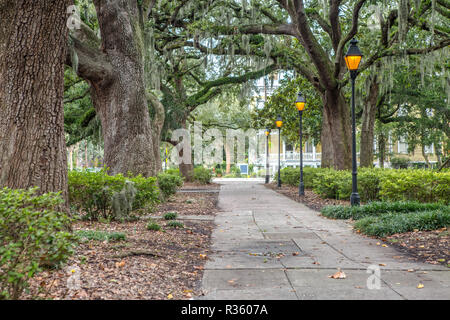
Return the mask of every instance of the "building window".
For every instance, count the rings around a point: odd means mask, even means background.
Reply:
[[[291,144],[286,144],[285,150],[288,152],[292,152],[293,150],[293,145]]]
[[[408,143],[406,141],[405,137],[400,137],[398,143],[398,153],[404,153],[404,154],[408,153]]]
[[[434,154],[434,145],[432,144],[429,146],[425,146],[424,149],[425,153],[428,154]]]

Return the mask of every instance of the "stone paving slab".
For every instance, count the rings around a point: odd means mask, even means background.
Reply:
[[[203,289],[207,294],[199,299],[248,299],[252,300],[269,299],[450,299],[450,269],[440,266],[415,262],[390,246],[384,247],[377,244],[378,240],[365,237],[354,232],[349,222],[324,218],[314,211],[265,187],[257,181],[220,181],[221,185],[218,204],[221,210],[215,217],[216,226],[212,235],[212,251],[206,264],[202,283]],[[367,286],[367,281],[373,274],[368,270],[368,266],[379,269],[381,288],[370,290]],[[332,279],[328,277],[336,272],[339,267],[346,273],[346,279]],[[425,286],[421,289],[417,288],[420,282]]]

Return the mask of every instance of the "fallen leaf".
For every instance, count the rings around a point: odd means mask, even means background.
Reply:
[[[379,246],[379,245],[382,243],[378,242],[375,244]]]
[[[410,272],[414,272],[416,270],[412,269],[408,269],[407,271]]]
[[[379,266],[386,266],[386,264],[382,263],[380,263]]]
[[[317,261],[314,261],[313,264],[319,265],[321,264]]]
[[[116,262],[115,264],[116,268],[121,268],[125,266],[125,261],[123,260],[120,262]]]
[[[206,259],[207,257],[207,255],[205,254],[199,254],[199,257],[202,259]]]
[[[168,294],[167,298],[169,299],[173,299],[173,295],[172,294]]]
[[[383,244],[382,247],[389,247],[385,244]]]
[[[292,255],[295,256],[299,255],[299,252],[293,252]]]
[[[424,288],[424,285],[421,283],[419,283],[417,287],[419,289]]]
[[[194,269],[201,270],[205,269],[204,268],[203,266],[194,266]]]
[[[329,278],[338,279],[345,279],[346,277],[345,273],[339,269],[338,270],[335,274],[328,276]]]

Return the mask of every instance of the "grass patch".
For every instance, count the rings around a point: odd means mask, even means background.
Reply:
[[[169,212],[165,214],[164,213],[163,218],[166,220],[173,220],[177,218],[178,214],[175,212]]]
[[[410,232],[415,230],[426,231],[439,229],[450,225],[450,212],[447,210],[437,210],[433,211],[414,212],[406,213],[390,213],[379,216],[371,216],[363,218],[356,222],[354,228],[367,235],[372,236],[383,237],[398,233]]]
[[[161,226],[158,224],[154,222],[149,222],[147,226],[147,230],[158,231],[162,230],[161,229]]]
[[[75,232],[76,236],[82,241],[87,241],[91,240],[100,241],[122,241],[126,240],[126,234],[124,233],[118,232],[114,232],[87,230],[80,230]]]
[[[396,202],[371,202],[362,206],[343,206],[339,205],[333,206],[327,206],[321,209],[321,213],[323,216],[334,219],[351,219],[357,220],[371,216],[379,216],[388,213],[401,213],[416,212],[440,210],[446,212],[450,212],[450,207],[439,203],[422,203],[410,201],[398,201]]]
[[[167,225],[168,227],[175,228],[184,228],[184,227],[183,223],[182,223],[178,221],[169,221]]]

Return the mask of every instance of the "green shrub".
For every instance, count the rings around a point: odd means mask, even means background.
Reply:
[[[166,220],[173,220],[177,218],[178,214],[175,212],[169,212],[165,214],[164,213],[163,218]]]
[[[437,210],[433,211],[416,212],[399,214],[397,213],[385,214],[378,217],[367,217],[357,221],[355,224],[355,229],[359,230],[363,233],[372,236],[385,237],[397,233],[402,233],[412,231],[416,229],[419,230],[435,230],[440,228],[450,226],[450,211]]]
[[[56,209],[64,202],[58,193],[49,193],[37,196],[37,188],[26,190],[14,190],[6,188],[0,190],[0,299],[18,299],[28,284],[28,280],[31,278],[45,266],[55,266],[65,261],[72,253],[75,242],[75,238],[68,230],[71,221],[67,215]]]
[[[217,177],[221,177],[223,173],[222,169],[218,168],[216,168],[215,171],[215,176]]]
[[[165,173],[173,175],[180,176],[180,177],[182,176],[180,172],[179,168],[169,168],[171,169],[167,169],[165,172]]]
[[[71,207],[78,211],[86,212],[86,217],[92,220],[97,220],[101,217],[112,220],[120,220],[127,219],[133,210],[148,208],[159,202],[159,192],[155,177],[145,178],[140,175],[133,177],[125,177],[120,174],[113,176],[108,175],[104,170],[98,172],[82,171],[70,171],[68,175],[69,196],[69,200]]]
[[[334,219],[347,219],[351,218],[357,220],[369,216],[379,216],[388,213],[403,213],[419,211],[430,211],[439,209],[450,212],[450,207],[437,203],[428,203],[410,202],[401,201],[397,202],[371,202],[365,205],[359,206],[343,206],[339,205],[335,206],[327,206],[321,209],[321,215]]]
[[[315,175],[316,177],[313,182],[313,190],[322,197],[324,198],[345,199],[349,199],[351,194],[351,173],[348,171],[340,171],[329,169],[323,170]]]
[[[160,225],[152,221],[147,224],[147,230],[158,231],[162,230]]]
[[[404,169],[408,168],[409,162],[410,164],[410,159],[408,158],[396,157],[392,157],[390,160],[390,161],[392,168],[397,169]]]
[[[184,228],[184,227],[183,223],[182,223],[178,221],[172,221],[174,220],[167,222],[167,226],[173,228]]]
[[[76,232],[75,233],[77,237],[78,237],[80,241],[92,240],[99,241],[121,241],[126,240],[126,234],[121,232],[113,232],[93,230],[80,230]]]
[[[300,181],[300,168],[287,167],[280,170],[282,184],[285,184],[293,186],[298,186]],[[317,174],[327,169],[308,167],[303,167],[303,177],[304,185],[306,189],[312,189],[314,185],[314,180]],[[277,181],[278,177],[278,173],[275,173],[274,181]],[[263,174],[265,176],[265,170]]]
[[[379,195],[382,200],[396,201],[401,200],[414,200],[422,202],[437,202],[450,203],[450,172],[438,172],[430,170],[423,170],[405,169],[403,170],[386,170],[381,177]]]
[[[157,178],[158,178],[158,185],[161,191],[164,198],[168,198],[171,195],[175,194],[178,187],[182,186],[183,182],[183,180],[180,176],[176,175],[172,175],[167,173],[160,173]]]
[[[241,172],[239,167],[235,166],[234,165],[231,169],[231,177],[238,178],[242,177],[241,176]]]
[[[201,167],[196,167],[198,168],[194,168],[194,181],[196,181],[202,184],[207,184],[211,183],[212,175],[212,171],[208,169]]]

